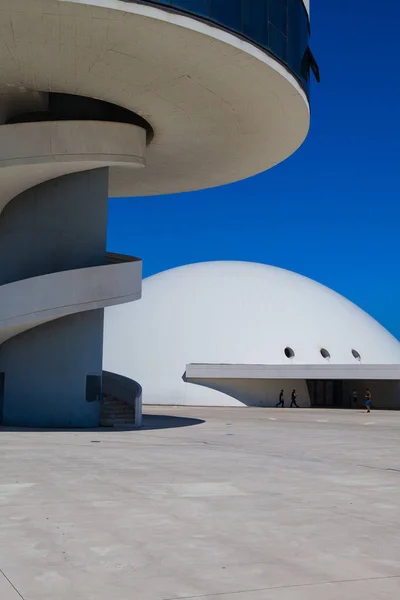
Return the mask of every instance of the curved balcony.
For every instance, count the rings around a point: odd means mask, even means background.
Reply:
[[[175,12],[183,13],[224,29],[241,37],[263,49],[288,68],[308,93],[310,80],[310,67],[319,80],[318,68],[308,46],[310,33],[310,26],[308,13],[303,0],[123,0],[127,2],[138,2],[144,4],[160,6]]]

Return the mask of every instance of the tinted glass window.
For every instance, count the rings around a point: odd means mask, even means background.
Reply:
[[[278,0],[274,0],[269,2],[269,21],[277,30],[286,35],[287,31],[287,6],[286,6]]]
[[[180,8],[192,13],[197,14],[201,16],[210,16],[210,0],[171,0],[171,4],[173,7]]]
[[[307,52],[309,40],[309,19],[302,0],[145,0],[150,4],[156,4],[169,7],[178,10],[183,10],[188,13],[211,21],[248,39],[277,57],[287,65],[307,89],[309,80],[309,61]]]
[[[273,53],[285,62],[287,58],[287,37],[270,24],[269,29],[269,46]]]
[[[211,10],[211,17],[223,25],[239,32],[241,28],[241,16],[242,0],[210,0]]]
[[[264,47],[268,46],[268,2],[265,0],[248,0],[243,2],[242,22],[243,24],[243,34]]]

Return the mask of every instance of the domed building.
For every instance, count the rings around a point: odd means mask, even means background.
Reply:
[[[108,197],[157,196],[208,189],[242,180],[270,169],[290,157],[304,142],[310,126],[310,87],[312,76],[319,80],[319,68],[311,50],[310,2],[302,0],[55,0],[1,0],[0,107],[0,256],[5,257],[0,263],[0,424],[12,426],[49,427],[96,427],[101,423],[104,395],[102,353],[104,307],[139,300],[142,286],[141,258],[106,253]]]
[[[297,403],[301,406],[363,407],[365,388],[371,389],[373,406],[383,408],[400,408],[400,343],[375,320],[347,299],[315,281],[289,271],[267,265],[242,262],[209,262],[180,267],[144,279],[142,301],[105,309],[104,368],[136,380],[143,387],[143,402],[149,404],[227,406],[275,406],[282,388],[287,406],[293,389],[297,391]]]

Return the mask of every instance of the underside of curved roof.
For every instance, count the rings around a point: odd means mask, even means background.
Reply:
[[[287,68],[256,46],[225,30],[187,16],[140,3],[111,0],[78,0],[70,1],[48,0],[4,0],[1,7],[0,44],[0,86],[1,108],[24,104],[24,112],[32,112],[32,102],[41,103],[40,93],[74,94],[105,101],[127,109],[145,119],[154,130],[154,139],[147,149],[145,168],[140,171],[118,166],[110,167],[110,196],[124,196],[165,194],[213,187],[246,178],[270,168],[284,160],[298,148],[306,137],[309,125],[309,106],[305,92]]]

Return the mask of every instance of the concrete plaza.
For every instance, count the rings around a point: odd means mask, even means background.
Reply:
[[[0,429],[0,596],[1,600],[197,600],[203,598],[210,600],[387,600],[400,597],[400,413],[348,411],[148,407],[143,430],[43,431]]]

